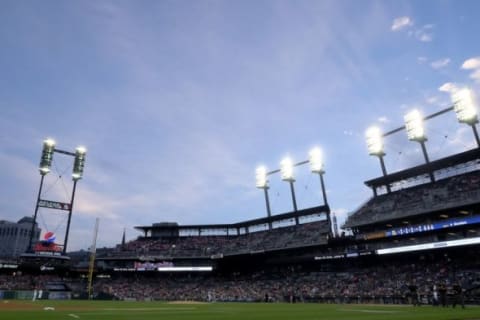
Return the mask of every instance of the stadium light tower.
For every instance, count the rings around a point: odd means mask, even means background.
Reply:
[[[293,170],[293,162],[288,156],[281,161],[280,166],[281,178],[284,182],[285,181],[289,182],[290,186],[292,199],[293,206],[295,213],[297,210],[297,205],[295,196],[294,185],[295,180]]]
[[[309,161],[311,172],[319,175],[320,179],[321,186],[324,205],[327,206],[328,204],[323,175],[325,173],[324,166],[323,155],[321,149],[317,147],[314,147],[309,153]]]
[[[55,142],[52,138],[48,138],[43,141],[43,146],[39,169],[41,176],[40,184],[37,199],[37,204],[35,208],[33,220],[30,235],[29,242],[28,251],[33,251],[33,238],[35,226],[36,221],[38,213],[40,199],[44,181],[45,175],[49,173],[51,166],[53,158],[53,154],[55,149]]]
[[[380,162],[383,176],[387,176],[386,166],[385,168],[384,156],[387,154],[384,152],[383,137],[381,132],[378,127],[369,127],[366,132],[366,137],[367,147],[370,155],[378,157]],[[389,183],[386,186],[388,194],[391,190]]]
[[[316,147],[309,151],[309,159],[308,161],[310,165],[310,169],[312,173],[315,173],[319,175],[320,179],[322,194],[325,207],[328,206],[328,202],[326,192],[323,176],[325,172],[324,167],[324,163],[322,151],[320,148]],[[330,211],[328,208],[326,214],[330,232],[332,227],[331,220]]]
[[[260,189],[264,189],[268,214],[269,218],[271,216],[269,200],[267,191],[269,187],[267,177],[273,174],[280,173],[282,181],[289,181],[293,206],[293,212],[298,212],[294,186],[295,179],[294,172],[294,167],[301,166],[309,163],[311,172],[319,174],[323,198],[324,204],[326,208],[327,220],[328,218],[331,233],[330,213],[323,176],[325,172],[321,148],[314,148],[309,153],[309,159],[295,163],[288,157],[284,158],[280,163],[280,169],[276,169],[268,173],[266,168],[262,166],[256,168],[256,187]],[[298,216],[294,214],[296,226],[300,223]]]
[[[75,153],[54,148],[56,144],[53,139],[47,138],[49,139],[44,140],[39,169],[41,176],[40,184],[34,215],[30,236],[28,250],[29,252],[33,251],[33,242],[34,228],[36,223],[39,207],[43,207],[52,209],[67,210],[69,211],[64,244],[63,245],[63,254],[66,254],[70,226],[74,199],[76,188],[76,184],[82,177],[84,168],[86,152],[85,147],[77,147]],[[53,155],[55,152],[75,157],[74,162],[72,175],[73,183],[73,188],[70,203],[64,203],[42,199],[41,200],[41,195],[45,176],[50,172],[53,159]]]
[[[42,177],[49,173],[53,158],[53,154],[55,147],[55,142],[53,139],[47,138],[43,143],[43,147],[39,170]]]
[[[256,187],[260,189],[263,189],[264,191],[266,206],[268,217],[271,217],[271,212],[269,198],[268,193],[269,185],[268,187],[267,172],[267,168],[263,166],[261,166],[256,169]]]
[[[66,253],[69,233],[70,226],[74,200],[76,189],[77,182],[83,177],[84,166],[85,162],[86,152],[86,147],[80,146],[76,148],[74,156],[75,156],[73,169],[72,176],[73,183],[73,187],[69,209],[69,212],[67,224],[65,239],[63,251],[64,255]]]
[[[451,94],[451,99],[454,105],[454,110],[457,116],[458,122],[467,124],[471,126],[477,143],[477,147],[480,147],[480,141],[476,125],[478,122],[477,108],[476,98],[472,90],[468,88],[463,88],[458,90]]]
[[[415,141],[420,143],[426,164],[430,163],[430,162],[426,148],[425,143],[427,140],[423,124],[423,120],[424,120],[422,115],[419,111],[415,109],[405,115],[404,119],[405,121],[405,125],[407,136],[410,141]],[[432,182],[435,182],[434,176],[431,171],[429,174]]]

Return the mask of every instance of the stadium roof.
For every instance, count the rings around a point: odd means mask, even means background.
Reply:
[[[286,213],[276,215],[269,217],[260,218],[249,220],[231,224],[213,224],[191,225],[163,224],[165,223],[155,223],[150,226],[135,226],[134,228],[141,231],[145,232],[149,230],[170,229],[216,229],[235,228],[239,228],[253,226],[297,217],[306,216],[318,213],[329,213],[330,209],[328,205],[323,205],[314,207]]]
[[[365,181],[366,185],[371,188],[375,188],[410,178],[416,177],[425,174],[468,162],[474,160],[480,159],[480,148],[476,148],[471,150],[470,150],[433,161],[427,164],[423,164],[377,178]]]

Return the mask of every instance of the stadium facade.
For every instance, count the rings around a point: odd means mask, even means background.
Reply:
[[[41,230],[36,224],[32,229],[33,219],[30,217],[23,217],[18,222],[14,222],[2,220],[0,222],[0,257],[7,258],[14,258],[19,256],[25,252],[29,246],[30,235],[33,229],[34,231],[33,239],[39,239]]]

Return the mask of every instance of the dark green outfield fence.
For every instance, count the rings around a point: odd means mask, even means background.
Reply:
[[[71,292],[67,291],[54,291],[32,290],[0,290],[0,299],[9,300],[66,300],[71,299]]]

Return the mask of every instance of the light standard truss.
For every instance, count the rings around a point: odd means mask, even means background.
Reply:
[[[66,254],[74,200],[77,182],[83,177],[86,153],[86,148],[81,146],[76,148],[75,152],[71,152],[55,148],[56,144],[53,139],[49,138],[43,141],[43,146],[39,169],[41,176],[40,184],[38,193],[29,241],[28,251],[33,253],[33,237],[39,208],[42,207],[50,209],[54,209],[68,211],[68,218],[63,246],[62,253]],[[45,177],[50,171],[53,160],[54,153],[58,153],[73,157],[74,157],[74,161],[72,174],[73,186],[69,204],[68,203],[53,201],[41,198],[44,180]]]

